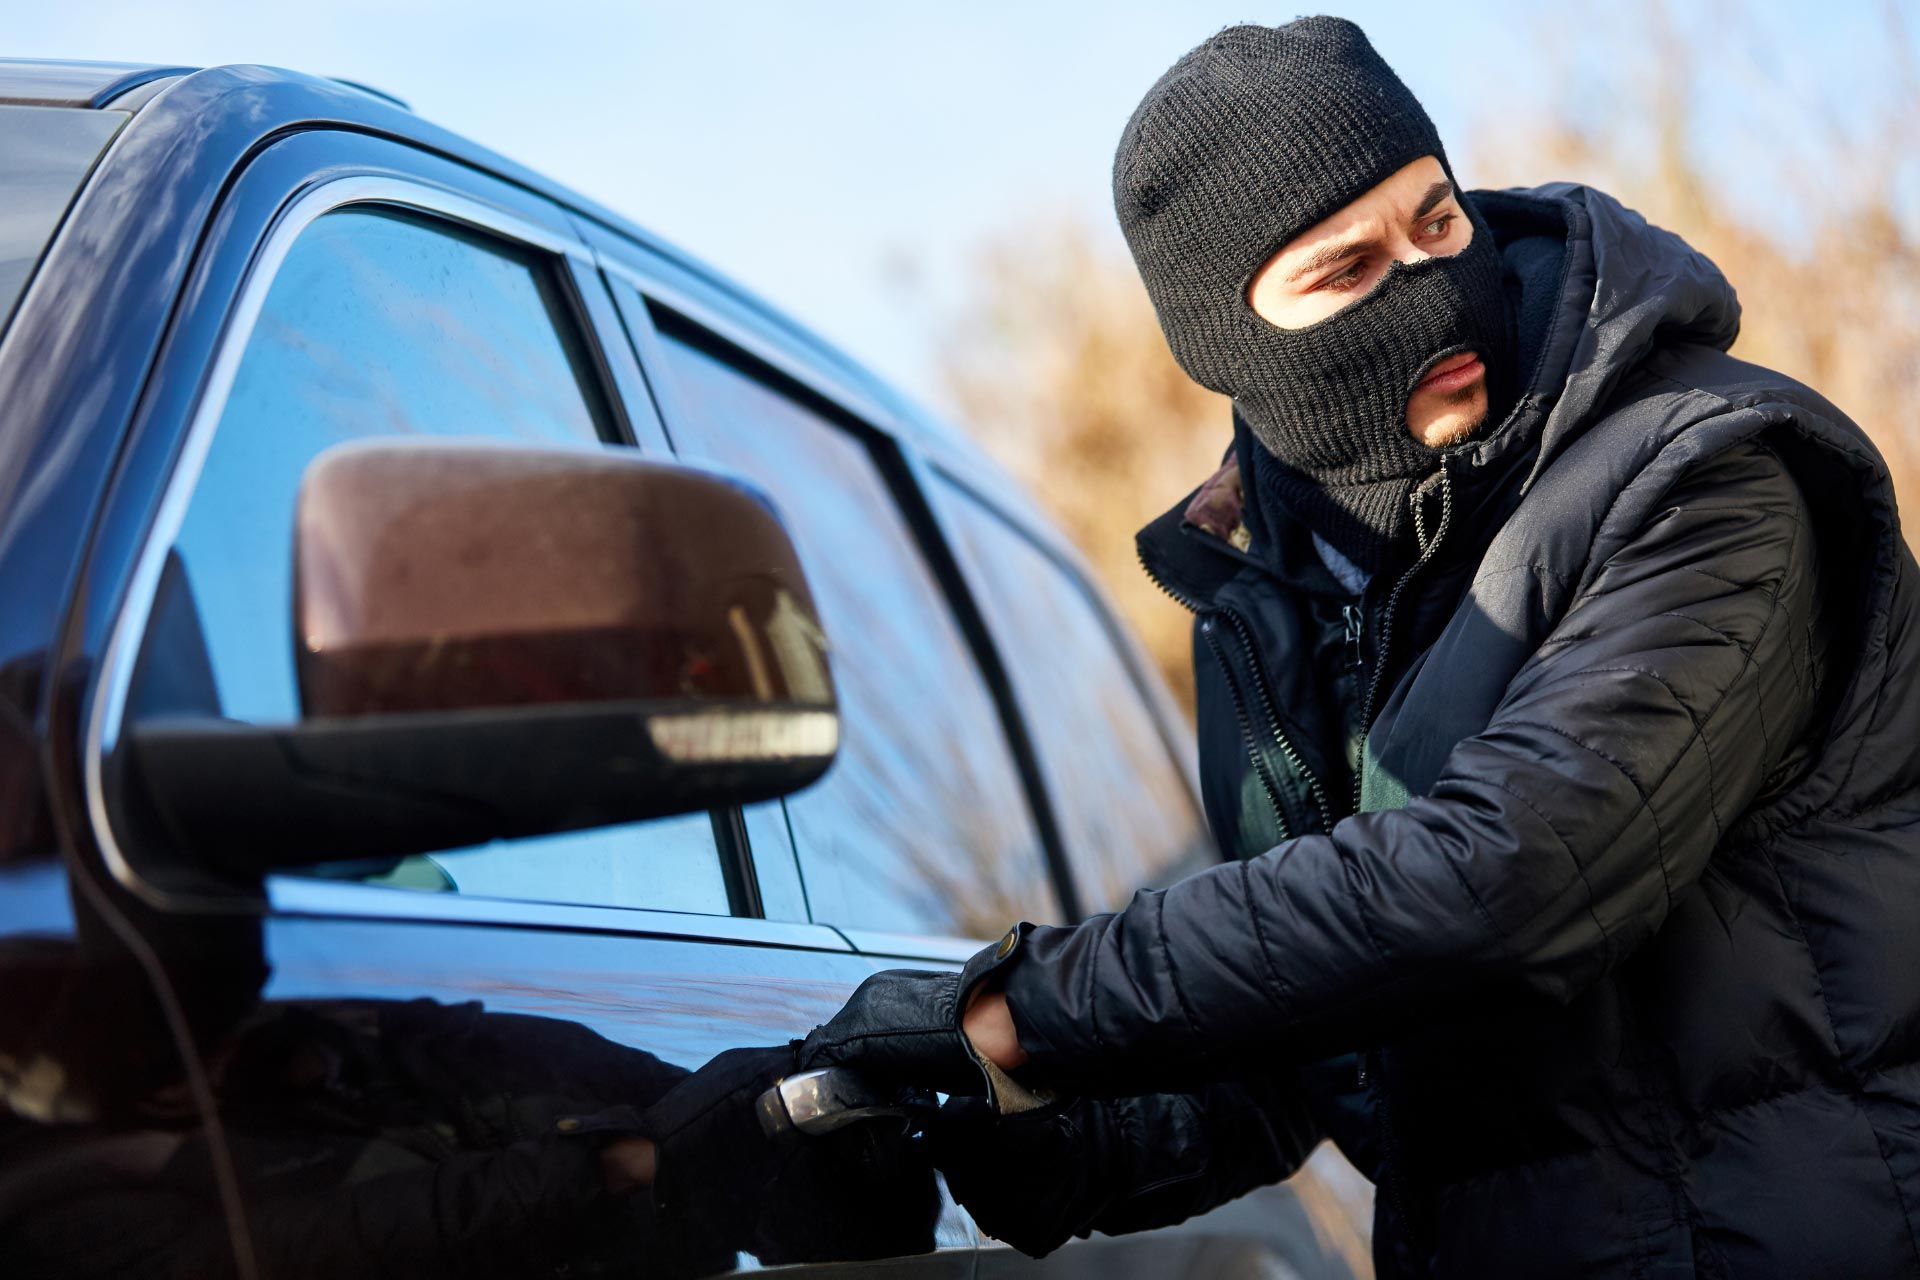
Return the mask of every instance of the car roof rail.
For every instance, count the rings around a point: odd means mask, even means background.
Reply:
[[[152,82],[189,73],[195,68],[169,65],[32,58],[0,58],[0,101],[10,104],[99,109],[117,97]]]

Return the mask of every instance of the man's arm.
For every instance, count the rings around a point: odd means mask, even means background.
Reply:
[[[1171,1090],[1243,1073],[1248,1064],[1307,1059],[1379,1041],[1457,1001],[1520,996],[1567,1001],[1652,935],[1808,719],[1814,702],[1806,639],[1814,591],[1814,556],[1804,502],[1780,462],[1760,446],[1743,446],[1697,467],[1633,541],[1614,554],[1513,683],[1485,731],[1456,744],[1436,785],[1403,808],[1348,817],[1327,834],[1296,838],[1251,861],[1213,868],[1073,928],[1031,928],[993,977],[1012,1022],[989,1000],[972,1005],[976,1046],[1027,1061],[1031,1078],[1055,1087],[1111,1095]]]

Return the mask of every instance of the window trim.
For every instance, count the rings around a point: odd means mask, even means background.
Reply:
[[[623,261],[589,249],[604,274],[633,288],[646,308],[658,306],[674,313],[690,325],[708,332],[837,407],[840,413],[861,422],[868,430],[895,440],[902,434],[899,419],[878,402],[854,386],[796,358],[726,314],[676,287]],[[664,395],[666,400],[659,406],[671,437],[678,408],[670,380],[660,383],[670,372],[658,345],[657,326],[650,312],[641,317],[628,316],[617,295],[615,301],[628,324],[638,358],[657,397]]]
[[[835,929],[808,922],[775,921],[757,917],[680,912],[642,908],[433,893],[288,875],[272,875],[266,880],[266,896],[273,918],[359,918],[457,924],[488,924],[541,929],[704,940],[817,951],[852,952],[857,948]]]
[[[972,939],[945,935],[905,933],[890,931],[860,929],[848,926],[828,926],[850,944],[852,950],[865,955],[963,963],[975,956],[983,947],[993,945],[991,940]]]
[[[673,449],[661,413],[638,361],[636,349],[606,278],[584,257],[564,257],[560,276],[587,337],[601,385],[620,429],[619,442],[648,455],[670,457]]]
[[[120,739],[138,644],[147,629],[167,553],[179,532],[266,297],[295,241],[320,217],[350,206],[387,207],[428,214],[512,242],[560,261],[594,266],[594,253],[583,241],[466,195],[430,183],[379,175],[340,176],[311,186],[283,205],[260,239],[221,325],[212,358],[110,631],[100,668],[92,684],[82,754],[83,790],[90,826],[105,866],[116,882],[154,909],[176,912],[233,912],[235,898],[177,892],[150,884],[133,866],[114,831],[105,786],[105,756]],[[592,359],[599,392],[623,427],[629,415],[618,388],[600,369],[607,357],[596,353]],[[606,341],[589,316],[575,316],[582,337],[595,346]],[[562,270],[562,281],[572,288],[571,272]]]
[[[1196,752],[1192,750],[1191,733],[1137,639],[1125,626],[1101,591],[1090,569],[1077,558],[1077,551],[1048,530],[1039,530],[963,473],[938,461],[928,463],[934,482],[950,486],[980,506],[1052,564],[1072,583],[1095,613],[1110,644],[1126,670],[1130,682],[1152,718],[1163,745],[1190,794],[1197,814],[1204,816]],[[985,566],[975,565],[962,540],[956,558],[970,586],[984,576]],[[945,529],[947,518],[937,499],[932,504]]]
[[[966,503],[977,507],[981,518],[998,524],[1009,536],[1035,553],[1059,577],[1061,589],[1072,592],[1085,606],[1151,727],[1182,792],[1186,795],[1196,827],[1206,841],[1201,847],[1212,850],[1211,833],[1198,783],[1197,753],[1177,735],[1184,722],[1166,689],[1152,675],[1152,665],[1135,637],[1125,629],[1099,590],[1090,572],[1076,561],[1077,551],[1009,511],[1006,506],[949,468],[932,463],[925,483],[933,513],[952,546],[958,570],[970,588],[985,596],[991,569],[960,529]],[[1029,705],[1026,694],[1012,679],[1009,669],[1009,692],[1025,721],[1038,723],[1040,709]],[[983,614],[982,623],[993,635],[994,644],[1019,649],[1012,636],[996,630],[997,620]],[[1085,852],[1066,851],[1071,875],[1084,860]]]

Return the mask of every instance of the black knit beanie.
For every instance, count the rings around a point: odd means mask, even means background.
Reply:
[[[1125,127],[1115,159],[1113,183],[1119,221],[1174,355],[1195,381],[1232,397],[1237,411],[1278,465],[1264,467],[1289,510],[1371,573],[1406,551],[1411,532],[1410,495],[1417,484],[1439,468],[1444,451],[1418,442],[1406,428],[1405,409],[1413,389],[1433,364],[1471,349],[1488,368],[1489,419],[1495,421],[1513,360],[1499,258],[1484,218],[1462,197],[1473,231],[1469,245],[1451,256],[1393,263],[1366,295],[1303,329],[1282,330],[1254,312],[1247,295],[1253,276],[1285,244],[1417,158],[1433,155],[1452,184],[1453,176],[1437,134],[1422,107],[1351,21],[1313,16],[1276,28],[1247,25],[1224,30],[1184,56],[1154,84]]]

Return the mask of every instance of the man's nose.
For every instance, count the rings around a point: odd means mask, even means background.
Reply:
[[[1423,261],[1433,256],[1408,239],[1403,239],[1396,248],[1395,256],[1398,261],[1410,266]]]

